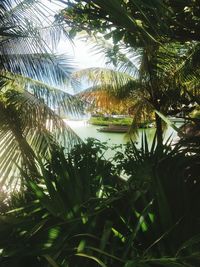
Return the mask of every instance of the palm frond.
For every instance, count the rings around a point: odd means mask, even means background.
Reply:
[[[90,48],[90,52],[95,55],[99,54],[104,57],[105,57],[106,65],[109,67],[122,72],[126,73],[136,78],[139,74],[139,66],[141,55],[141,51],[132,48],[128,48],[121,44],[117,46],[110,40],[106,40],[105,38],[106,36],[103,37],[98,35],[92,36],[84,35],[79,37],[79,39],[84,41]],[[113,67],[114,64],[114,68]]]
[[[0,129],[0,135],[1,153],[0,162],[1,184],[4,185],[13,184],[12,181],[17,179],[16,175],[19,175],[19,171],[17,171],[17,165],[21,166],[27,162],[24,162],[24,157],[28,158],[26,144],[34,151],[44,157],[48,154],[52,144],[58,143],[68,151],[76,144],[80,142],[80,138],[67,126],[65,124],[62,119],[43,103],[28,92],[21,93],[10,90],[3,95],[4,100],[1,104],[0,114],[1,116]]]
[[[17,25],[26,26],[27,20],[31,21],[30,20],[38,25],[43,25],[44,23],[48,23],[52,22],[52,17],[54,16],[55,12],[48,4],[48,0],[43,1],[39,0],[2,0],[0,8],[1,8],[2,12],[0,19],[0,23],[2,24],[7,23],[9,22],[15,24],[13,25]],[[50,1],[55,4],[57,2],[55,1]]]
[[[69,79],[70,75],[74,69],[74,63],[72,58],[61,55],[47,54],[26,54],[6,54],[0,55],[0,60],[1,70],[11,72],[15,74],[20,74],[28,78],[29,77],[36,80],[43,82],[52,86],[60,88],[65,89]]]
[[[45,4],[49,1],[35,0],[3,0],[0,4],[0,75],[2,78],[0,96],[0,144],[1,148],[0,161],[0,165],[1,185],[9,185],[9,190],[18,183],[18,175],[17,166],[28,168],[37,174],[35,163],[35,151],[45,157],[48,153],[52,143],[57,142],[67,150],[72,148],[75,143],[80,142],[80,138],[67,126],[64,123],[54,111],[61,107],[67,112],[78,113],[75,104],[76,99],[66,92],[69,90],[69,77],[73,69],[73,63],[71,59],[61,56],[57,56],[52,53],[62,34],[66,34],[65,29],[54,23],[53,15],[56,13]]]
[[[32,1],[24,0],[13,0],[15,1],[7,0],[3,0],[0,9],[1,13],[0,20],[0,51],[6,54],[12,53],[16,53],[16,51],[23,53],[30,53],[49,52],[57,46],[59,41],[61,37],[65,36],[69,39],[66,31],[62,25],[54,22],[54,16],[56,11],[52,8],[55,7],[56,1],[51,1],[51,6],[48,0],[43,1],[41,0],[30,0]],[[25,50],[21,50],[22,44]]]
[[[1,89],[5,92],[11,88],[15,88],[15,91],[22,92],[26,91],[32,94],[39,100],[44,103],[58,114],[63,113],[67,115],[70,115],[74,117],[80,117],[83,113],[84,105],[83,101],[80,100],[75,96],[66,92],[67,89],[69,89],[70,85],[66,86],[65,91],[62,90],[57,87],[52,86],[43,82],[17,74],[13,74],[8,72],[3,72],[4,79],[7,79],[7,86]]]
[[[200,47],[198,43],[194,43],[192,44],[191,44],[185,56],[182,64],[178,70],[179,71],[180,79],[185,87],[185,93],[189,95],[189,96],[193,102],[200,103],[200,89],[199,91],[200,85],[199,81],[200,79],[200,67],[199,63],[200,55]]]
[[[130,98],[121,99],[110,94],[108,91],[102,90],[101,86],[93,88],[89,88],[78,94],[77,93],[77,97],[89,104],[88,105],[88,109],[90,112],[97,111],[95,110],[102,112],[103,114],[106,113],[112,114],[113,112],[117,114],[128,114],[130,109],[132,105]]]
[[[101,86],[102,90],[105,90],[111,94],[118,97],[127,97],[130,93],[130,89],[135,87],[138,85],[134,78],[128,74],[117,71],[111,69],[97,68],[88,68],[90,69],[86,69],[75,72],[72,76],[73,77],[77,79],[85,79],[89,84],[92,83],[94,87],[92,88],[95,88],[95,86]]]

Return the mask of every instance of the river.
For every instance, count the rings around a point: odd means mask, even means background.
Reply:
[[[129,134],[119,133],[113,133],[99,132],[98,129],[102,127],[100,126],[92,125],[87,123],[87,121],[70,121],[64,120],[74,131],[83,141],[90,137],[97,139],[102,142],[107,142],[110,146],[115,145],[126,144],[129,140],[130,142],[130,136],[127,135]],[[137,146],[140,147],[141,145],[141,141],[142,133],[145,132],[147,136],[148,142],[150,144],[151,144],[155,133],[155,128],[150,128],[146,129],[139,129],[138,132],[138,136],[134,140],[132,136],[132,140],[137,142]],[[168,140],[166,139],[171,135],[172,140],[177,140],[177,133],[170,127],[168,127],[164,134],[164,140]],[[111,151],[107,152],[108,156],[111,156],[115,153]],[[181,123],[176,123],[176,126],[179,127],[183,124]]]

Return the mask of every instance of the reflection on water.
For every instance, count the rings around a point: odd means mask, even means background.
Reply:
[[[108,142],[109,145],[116,145],[125,144],[132,138],[132,140],[137,142],[137,146],[140,147],[141,145],[141,137],[143,132],[145,132],[147,136],[148,141],[151,145],[155,132],[155,128],[141,129],[138,130],[138,135],[135,140],[131,137],[127,134],[121,133],[113,133],[99,132],[98,129],[102,127],[100,126],[92,125],[87,123],[87,121],[70,121],[64,120],[75,132],[83,141],[89,137],[95,138],[101,141],[102,142]],[[171,136],[174,140],[177,138],[177,134],[170,126],[165,132],[164,137],[165,141],[171,134]],[[110,157],[111,156],[115,153],[111,151],[108,153]],[[175,125],[178,127],[182,124],[178,125]]]

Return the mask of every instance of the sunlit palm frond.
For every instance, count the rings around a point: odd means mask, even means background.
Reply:
[[[15,1],[9,0],[3,0],[1,4],[1,9],[4,10],[4,11],[1,17],[1,21],[17,23],[18,22],[23,25],[23,23],[28,17],[33,16],[33,21],[34,19],[36,20],[43,21],[41,20],[44,15],[44,14],[41,9],[40,11],[39,5],[41,4],[41,1],[37,1],[33,0],[29,1],[25,0],[13,0]]]
[[[139,71],[140,68],[139,68],[141,61],[142,54],[142,50],[140,49],[135,49],[123,47],[121,53],[118,54],[117,62],[120,62],[118,63],[117,64],[117,70],[127,73],[132,76],[136,78],[138,78],[140,74]]]
[[[119,71],[124,72],[134,77],[138,76],[139,74],[139,66],[141,55],[141,51],[138,49],[128,48],[123,45],[123,44],[116,46],[111,40],[107,40],[103,37],[98,35],[94,36],[82,35],[78,39],[82,40],[89,46],[91,54],[97,55],[98,54],[104,57],[105,58],[105,62],[108,67],[109,65],[112,69],[114,64],[114,69]]]
[[[1,16],[0,17],[0,51],[6,54],[12,53],[33,53],[50,52],[56,48],[61,37],[65,36],[69,39],[66,31],[62,25],[54,22],[54,16],[56,12],[54,9],[57,1],[51,1],[51,3],[47,0],[30,0],[32,1],[24,0],[13,0],[15,1],[7,0],[3,0],[0,9]],[[20,48],[23,47],[23,50]]]
[[[11,26],[5,29],[0,28],[0,54],[31,54],[36,53],[34,54],[42,53],[46,54],[49,53],[53,53],[56,49],[61,38],[63,39],[67,36],[66,31],[62,26],[54,25],[52,24],[51,26],[39,28],[39,29],[31,25],[25,29],[21,29],[20,27]]]
[[[137,86],[137,83],[133,77],[128,74],[117,71],[111,69],[97,68],[91,68],[89,69],[85,69],[75,72],[72,76],[77,79],[81,79],[86,80],[88,84],[92,83],[94,87],[92,88],[95,88],[95,86],[101,86],[102,90],[105,90],[117,97],[127,97],[130,92],[131,88],[134,88],[134,86]]]
[[[9,80],[14,80],[15,86],[21,89],[27,90],[34,94],[37,97],[42,99],[49,107],[58,109],[60,107],[65,113],[69,113],[75,116],[82,112],[82,108],[80,111],[80,106],[75,105],[74,97],[67,93],[68,92],[74,93],[70,83],[70,75],[74,68],[74,64],[73,60],[69,57],[64,56],[60,55],[46,54],[13,54],[9,55],[5,54],[0,56],[1,67],[2,75],[6,76]]]
[[[4,54],[7,55],[12,54],[12,55],[40,53],[51,53],[57,46],[61,36],[68,36],[65,29],[63,25],[54,22],[54,16],[56,12],[54,8],[57,1],[51,1],[51,3],[47,0],[2,0],[0,8],[0,54]]]
[[[67,115],[71,115],[73,117],[80,117],[83,112],[84,107],[84,103],[76,98],[76,97],[66,92],[68,89],[70,92],[70,84],[66,84],[65,91],[62,90],[57,87],[48,84],[32,78],[27,77],[17,74],[13,74],[9,72],[2,72],[6,80],[7,77],[7,86],[2,89],[5,92],[11,88],[15,88],[15,91],[22,92],[27,91],[34,95],[37,99],[44,103],[58,114],[63,113]]]
[[[92,112],[98,111],[104,114],[105,113],[112,114],[110,113],[123,114],[128,114],[129,110],[131,106],[130,100],[129,98],[123,99],[121,99],[112,95],[110,95],[108,91],[102,90],[100,86],[98,91],[98,88],[90,88],[78,94],[77,97],[89,104],[88,109],[91,113]]]
[[[64,147],[66,151],[70,151],[73,146],[82,140],[75,134],[71,128],[67,126],[59,116],[46,105],[29,93],[25,93],[21,96],[19,95],[21,99],[21,107],[24,111],[21,116],[22,116],[21,120],[24,118],[27,136],[28,140],[32,139],[33,143],[30,141],[31,148],[35,141],[33,137],[33,133],[35,132],[35,124],[38,128],[38,133],[34,135],[36,139],[40,135],[44,135],[44,139],[46,138],[46,134],[52,137],[54,141],[60,144],[60,146]],[[47,151],[48,147],[51,144],[46,143],[46,148],[41,149],[37,142],[34,146],[34,150],[38,153]],[[20,99],[17,99],[16,103],[18,104],[20,103]],[[27,116],[26,113],[28,110],[31,115]],[[32,127],[30,126],[32,122]]]
[[[53,21],[52,20],[55,14],[54,8],[55,8],[56,1],[52,0],[50,6],[50,1],[46,0],[2,0],[0,8],[1,8],[2,12],[1,11],[0,22],[1,24],[6,23],[12,23],[15,25],[25,26],[27,25],[27,21],[30,21],[38,25],[48,24]]]
[[[7,71],[16,74],[20,74],[25,77],[40,81],[55,87],[62,88],[64,91],[67,87],[68,81],[70,75],[74,69],[74,63],[72,58],[61,55],[45,54],[26,54],[6,54],[0,55],[0,69],[3,71]]]
[[[24,157],[32,159],[33,155],[29,153],[28,145],[35,153],[39,154],[43,157],[48,154],[52,144],[57,142],[68,151],[76,144],[80,141],[79,137],[68,127],[64,123],[56,114],[43,103],[28,92],[21,93],[10,90],[5,93],[2,97],[4,100],[1,104],[0,116],[1,114],[0,130],[1,158],[0,162],[1,184],[6,184],[17,178],[16,175],[18,173],[16,164],[21,166],[27,162],[24,162]]]
[[[1,148],[0,157],[0,181],[1,185],[9,185],[10,191],[18,182],[19,171],[16,166],[28,168],[36,173],[35,161],[34,157],[36,152],[43,157],[47,155],[52,143],[57,142],[67,150],[70,150],[74,144],[80,141],[76,134],[67,126],[64,123],[55,112],[61,108],[66,112],[76,114],[78,113],[78,109],[75,103],[74,97],[66,92],[70,90],[69,81],[69,77],[74,65],[71,59],[61,56],[56,56],[52,52],[58,42],[63,30],[63,28],[53,22],[54,11],[50,11],[48,5],[45,5],[45,1],[35,0],[3,0],[0,4],[0,73],[2,79],[0,91],[0,144]]]

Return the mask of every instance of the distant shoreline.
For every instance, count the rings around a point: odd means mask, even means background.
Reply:
[[[91,117],[88,121],[89,124],[100,126],[107,126],[108,128],[105,128],[105,131],[109,131],[114,132],[115,128],[117,132],[117,126],[118,128],[121,127],[122,129],[121,131],[119,128],[119,132],[124,130],[125,128],[122,127],[126,127],[127,130],[132,125],[133,119],[132,117],[106,117],[101,116],[97,117]],[[138,128],[149,128],[153,127],[153,124],[150,122],[146,122],[142,123],[139,123],[137,124]],[[110,126],[112,128],[109,128]]]

